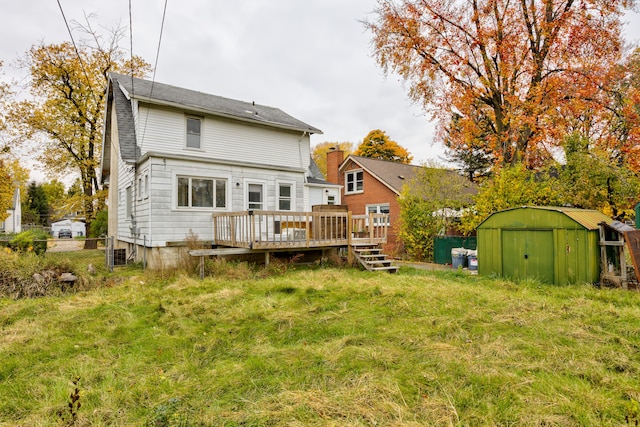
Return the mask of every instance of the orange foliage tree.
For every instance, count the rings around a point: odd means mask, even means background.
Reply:
[[[466,149],[471,141],[483,141],[493,162],[504,165],[522,162],[529,168],[535,168],[546,163],[568,132],[562,127],[568,124],[565,116],[574,117],[585,111],[600,112],[607,108],[603,90],[611,76],[610,71],[622,60],[621,14],[633,1],[587,0],[450,0],[379,0],[376,21],[364,23],[373,34],[374,55],[385,72],[397,72],[407,83],[411,97],[425,106],[440,121],[441,137],[451,149]]]
[[[377,129],[369,132],[365,137],[354,154],[358,156],[374,158],[408,164],[412,161],[413,158],[407,150],[396,142],[390,139],[388,135],[382,130]]]
[[[326,178],[327,174],[327,155],[329,151],[333,148],[337,148],[342,151],[343,151],[345,156],[350,155],[353,151],[353,144],[350,142],[325,142],[317,144],[313,148],[312,153],[312,157],[319,169]]]
[[[33,46],[21,60],[21,65],[29,71],[28,89],[31,96],[13,103],[9,109],[8,119],[15,135],[14,144],[28,143],[38,141],[35,153],[50,175],[64,176],[74,172],[79,175],[83,191],[74,203],[75,210],[83,212],[88,228],[91,222],[104,203],[105,193],[97,180],[97,169],[100,159],[107,78],[109,72],[132,73],[140,78],[150,72],[150,66],[140,57],[131,57],[117,45],[123,35],[123,29],[115,29],[108,38],[103,39],[88,24],[81,28],[89,38],[75,45],[68,42],[58,44]]]

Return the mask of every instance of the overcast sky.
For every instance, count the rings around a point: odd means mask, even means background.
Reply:
[[[370,36],[360,21],[374,18],[375,0],[168,0],[159,58],[155,64],[165,0],[132,0],[133,52],[156,67],[156,81],[222,96],[277,107],[297,118],[322,130],[325,134],[312,136],[311,145],[327,141],[347,141],[358,144],[371,129],[381,129],[411,152],[416,164],[443,156],[443,148],[434,142],[434,127],[420,107],[411,103],[399,78],[393,74],[385,77],[371,56]],[[4,61],[4,77],[19,77],[25,73],[10,66],[33,45],[42,42],[49,44],[70,40],[58,3],[54,0],[1,0],[0,17],[0,60]],[[108,28],[129,26],[129,0],[59,0],[70,26],[73,20],[82,21],[85,13],[97,15],[93,22]],[[637,44],[640,39],[640,15],[628,14],[626,30],[627,40]],[[128,33],[120,46],[129,50]]]

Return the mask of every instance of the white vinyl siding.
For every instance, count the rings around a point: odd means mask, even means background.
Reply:
[[[185,150],[186,122],[184,112],[167,108],[150,108],[142,105],[137,123],[137,134],[142,156],[148,152],[182,155],[186,152],[195,158],[214,158],[227,161],[299,169],[304,172],[308,169],[310,160],[310,137],[302,132],[283,130],[210,116],[204,116],[201,120],[200,150]]]

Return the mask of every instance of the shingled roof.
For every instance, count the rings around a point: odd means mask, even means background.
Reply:
[[[236,100],[160,83],[131,77],[111,72],[109,76],[112,81],[116,81],[126,91],[127,95],[144,102],[180,107],[186,110],[230,118],[243,121],[257,123],[274,127],[317,134],[321,135],[322,131],[295,118],[276,108],[243,101]]]
[[[415,178],[417,173],[423,166],[410,165],[392,161],[351,155],[342,162],[340,169],[343,170],[348,163],[348,159],[352,161],[374,176],[398,195],[400,194],[404,185],[409,183]],[[476,186],[470,182],[464,191],[474,195],[477,191]],[[456,172],[452,170],[446,172],[451,175],[451,179],[467,180]]]

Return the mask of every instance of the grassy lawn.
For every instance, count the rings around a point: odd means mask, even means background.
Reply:
[[[138,271],[122,282],[93,288],[76,294],[20,300],[0,299],[0,425],[48,426],[52,425],[107,426],[287,426],[559,425],[636,425],[640,395],[640,294],[632,291],[598,289],[588,286],[561,287],[504,281],[452,272],[425,272],[402,267],[398,275],[376,274],[350,269],[322,269],[297,268],[275,277],[241,274],[197,280],[196,276],[159,279]],[[77,400],[70,409],[71,395]]]

